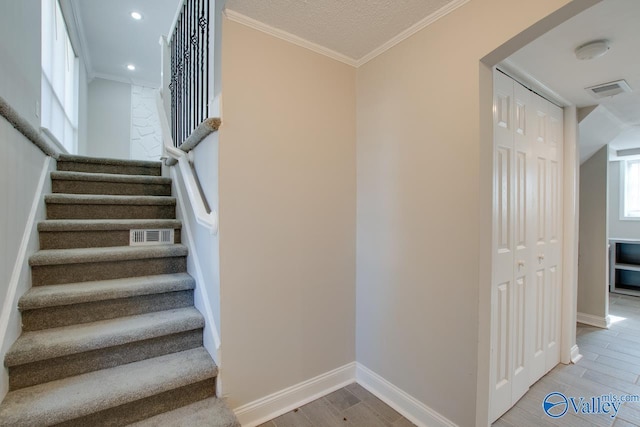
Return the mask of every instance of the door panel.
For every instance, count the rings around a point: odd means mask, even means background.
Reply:
[[[512,406],[513,343],[511,326],[512,312],[512,284],[514,280],[514,197],[513,136],[514,132],[513,83],[505,75],[496,76],[494,104],[494,161],[493,240],[493,248],[492,311],[492,340],[491,344],[492,358],[492,403],[491,414],[497,418]]]
[[[559,362],[561,275],[561,247],[562,225],[561,219],[562,147],[562,110],[522,86],[500,72],[494,72],[494,111],[493,244],[491,363],[492,394],[491,399],[492,420],[496,419],[509,409],[525,393],[531,385]]]

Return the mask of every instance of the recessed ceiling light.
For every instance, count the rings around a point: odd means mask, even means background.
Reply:
[[[596,40],[583,45],[579,47],[575,50],[575,54],[577,59],[584,60],[588,60],[597,58],[602,56],[606,54],[610,48],[609,44],[607,40]]]
[[[142,17],[141,13],[134,11],[129,15],[135,20],[141,20],[142,18]]]
[[[136,69],[135,65],[131,64],[128,64],[127,67],[128,70],[133,71]]]

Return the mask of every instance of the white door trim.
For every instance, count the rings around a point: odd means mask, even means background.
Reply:
[[[564,182],[563,201],[563,274],[562,278],[563,284],[562,291],[561,338],[560,357],[561,363],[568,364],[572,362],[577,362],[580,358],[579,351],[576,341],[577,290],[578,266],[578,238],[579,216],[579,163],[577,110],[575,106],[564,107],[564,152],[563,165],[564,171],[563,178]]]

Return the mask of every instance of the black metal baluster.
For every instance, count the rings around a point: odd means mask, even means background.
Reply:
[[[208,111],[209,63],[209,28],[210,16],[209,0],[185,0],[170,43],[171,63],[171,77],[169,87],[171,94],[171,121],[174,143],[177,147],[184,142],[195,128],[207,118]]]

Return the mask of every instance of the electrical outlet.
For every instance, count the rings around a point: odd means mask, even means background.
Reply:
[[[40,102],[38,101],[36,101],[35,106],[35,114],[36,118],[40,118]]]

